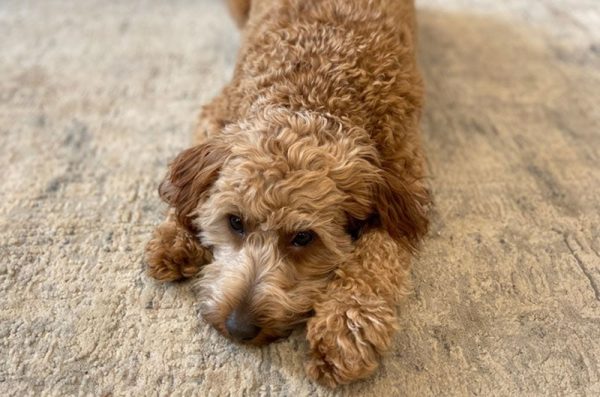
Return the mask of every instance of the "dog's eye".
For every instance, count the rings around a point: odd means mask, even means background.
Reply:
[[[308,245],[314,238],[314,233],[310,231],[303,231],[296,234],[295,234],[291,242],[294,246],[298,247],[302,247]]]
[[[229,224],[232,230],[240,235],[244,233],[244,228],[243,223],[240,217],[235,215],[229,215]]]

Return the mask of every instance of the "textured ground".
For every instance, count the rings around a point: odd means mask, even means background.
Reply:
[[[288,340],[262,349],[240,348],[226,342],[198,318],[194,293],[189,284],[158,285],[143,275],[141,259],[145,242],[164,209],[155,192],[168,160],[188,144],[198,105],[215,94],[231,73],[237,42],[236,32],[218,1],[193,0],[157,1],[2,0],[0,4],[0,337],[0,395],[125,395],[183,394],[216,395],[329,395],[305,379],[302,367],[306,348],[301,331]],[[339,390],[349,395],[600,395],[600,4],[595,0],[568,1],[425,0],[420,2],[421,60],[428,88],[428,106],[422,123],[432,171],[431,185],[436,201],[432,231],[413,270],[414,293],[402,306],[401,332],[376,378]]]

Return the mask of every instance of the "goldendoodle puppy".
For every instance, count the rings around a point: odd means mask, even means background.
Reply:
[[[427,228],[426,209],[429,199],[423,180],[425,172],[418,127],[424,93],[414,57],[414,6],[411,0],[272,0],[230,1],[230,9],[244,33],[234,78],[218,97],[202,109],[197,136],[197,145],[184,151],[173,162],[158,192],[172,209],[167,221],[158,227],[146,250],[150,274],[159,280],[170,281],[198,275],[203,317],[224,335],[241,342],[263,344],[288,334],[293,327],[306,321],[310,355],[306,367],[309,376],[330,387],[369,376],[377,368],[381,355],[390,347],[396,326],[395,304],[405,293],[410,257]]]

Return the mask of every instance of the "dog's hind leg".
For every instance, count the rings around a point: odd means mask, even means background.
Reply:
[[[248,18],[251,4],[251,0],[227,0],[228,7],[231,15],[234,20],[239,28],[242,28],[245,24]]]
[[[218,135],[225,126],[230,123],[235,121],[234,119],[231,100],[228,96],[227,90],[230,88],[227,85],[220,94],[216,96],[209,102],[202,107],[198,119],[194,137],[194,144],[200,144],[214,136]]]

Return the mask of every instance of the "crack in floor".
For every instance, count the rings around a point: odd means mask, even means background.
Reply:
[[[585,263],[579,256],[577,252],[571,245],[569,242],[568,235],[562,232],[563,237],[563,241],[564,241],[567,247],[576,261],[583,274],[585,275],[589,282],[591,287],[594,292],[596,300],[600,301],[600,288],[592,276],[590,271]]]

